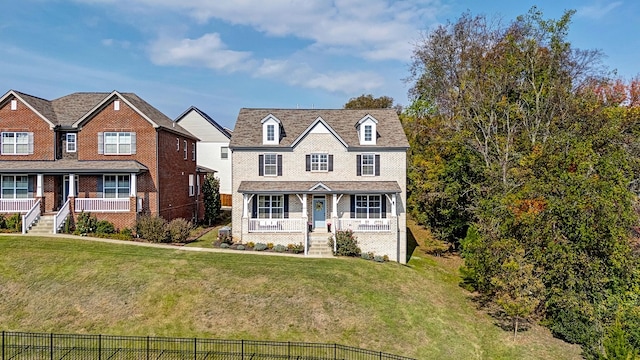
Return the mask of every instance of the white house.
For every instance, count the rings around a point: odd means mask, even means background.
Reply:
[[[197,151],[200,155],[197,160],[197,165],[217,171],[217,175],[220,180],[220,190],[222,206],[231,206],[232,186],[231,177],[232,155],[229,149],[229,145],[232,134],[231,131],[225,128],[220,125],[208,115],[196,107],[192,106],[180,115],[175,121],[183,128],[193,134],[197,134],[200,140],[197,144]]]

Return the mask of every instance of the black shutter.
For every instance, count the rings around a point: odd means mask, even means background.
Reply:
[[[277,155],[277,176],[282,176],[283,171],[282,168],[282,155]]]
[[[258,164],[259,170],[259,176],[264,176],[264,155],[259,155],[259,166]]]
[[[257,218],[258,196],[259,195],[254,195],[252,201],[252,218]]]
[[[103,193],[103,178],[102,176],[98,176],[97,179],[97,196],[98,198],[102,198],[104,196]]]
[[[286,193],[283,197],[284,217],[285,218],[289,218],[289,195],[287,194]]]
[[[380,156],[381,155],[377,154],[375,156],[375,176],[380,176]]]
[[[357,159],[356,167],[357,171],[357,176],[361,176],[362,173],[361,168],[361,155],[357,155],[356,159]]]
[[[306,171],[310,171],[311,169],[311,155],[306,155]]]
[[[350,210],[351,214],[350,215],[351,218],[355,218],[355,195],[350,195]]]
[[[28,196],[32,198],[34,198],[34,181],[36,180],[33,176],[29,176],[28,179]]]
[[[381,216],[382,218],[386,218],[386,205],[387,199],[385,195],[381,195]]]
[[[328,155],[328,171],[332,172],[333,170],[333,155]]]

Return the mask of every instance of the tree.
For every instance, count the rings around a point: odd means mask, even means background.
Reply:
[[[203,187],[202,187],[204,199],[204,205],[205,209],[204,220],[209,226],[217,219],[220,213],[221,205],[220,195],[219,190],[220,181],[212,174],[207,174],[204,179]]]
[[[375,109],[394,108],[394,103],[393,105],[394,100],[392,97],[384,96],[379,97],[375,98],[370,94],[364,95],[360,95],[362,96],[351,98],[344,106],[345,109]],[[398,108],[399,104],[395,106]]]

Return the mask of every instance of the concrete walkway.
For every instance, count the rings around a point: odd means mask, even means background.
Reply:
[[[99,242],[122,245],[137,246],[175,250],[199,252],[222,253],[244,254],[242,253],[271,256],[305,257],[304,254],[298,254],[261,251],[255,251],[251,250],[247,251],[239,250],[216,248],[208,248],[181,246],[177,245],[152,243],[127,240],[122,240],[82,236],[67,234],[30,234],[8,233],[0,233],[0,236],[34,237],[47,238],[57,238],[74,239]],[[309,256],[308,254],[307,258],[322,258],[318,256]],[[331,258],[336,258],[332,256]]]

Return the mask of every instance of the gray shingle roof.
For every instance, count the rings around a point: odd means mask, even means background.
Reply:
[[[239,186],[238,193],[310,193],[308,192],[321,194],[330,193],[361,193],[365,191],[368,193],[400,193],[401,189],[399,185],[396,181],[325,181],[321,182],[315,181],[242,181]]]
[[[31,173],[63,174],[74,173],[94,173],[98,174],[108,172],[137,173],[148,171],[148,168],[137,161],[125,160],[99,161],[89,161],[65,159],[51,161],[34,161],[30,160],[10,161],[0,161],[0,172],[11,172],[15,171]]]
[[[379,147],[408,148],[409,144],[395,109],[256,109],[242,108],[239,113],[229,147],[236,148],[272,147],[276,145],[262,145],[262,127],[261,120],[269,115],[273,115],[281,121],[283,131],[285,135],[277,146],[288,147],[320,116],[350,147]],[[356,127],[356,123],[368,114],[377,120],[377,145],[360,145]]]
[[[57,117],[57,125],[66,126],[70,127],[73,123],[79,119],[92,109],[109,95],[109,93],[92,93],[81,92],[77,93],[73,93],[51,101],[54,110]]]

